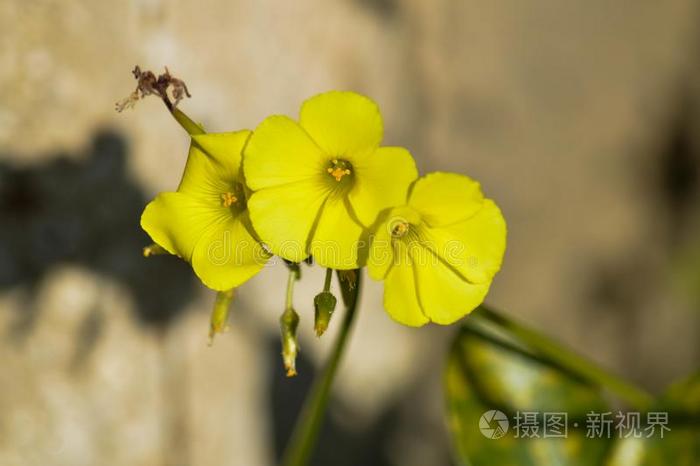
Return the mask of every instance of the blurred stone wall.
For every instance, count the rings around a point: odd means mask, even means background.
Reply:
[[[269,113],[295,114],[302,99],[327,89],[351,89],[371,95],[384,110],[386,143],[408,146],[422,170],[454,170],[474,176],[501,206],[509,225],[509,249],[488,301],[568,342],[581,352],[656,391],[698,365],[700,289],[699,99],[700,5],[694,0],[582,1],[319,0],[199,1],[132,0],[120,2],[9,0],[0,3],[0,179],[20,200],[4,208],[29,229],[11,229],[1,215],[0,286],[0,465],[268,465],[279,454],[281,416],[301,398],[309,376],[326,355],[333,337],[314,339],[311,329],[311,298],[323,280],[318,271],[306,273],[295,298],[302,315],[302,344],[307,378],[281,381],[275,331],[284,296],[284,266],[269,267],[241,290],[228,332],[209,349],[205,342],[212,295],[180,272],[165,275],[139,266],[138,209],[158,191],[175,189],[186,157],[187,138],[154,98],[140,103],[134,111],[114,113],[114,103],[134,89],[130,71],[135,64],[156,70],[165,65],[186,81],[193,95],[182,108],[212,130],[252,128]],[[326,439],[350,445],[326,444],[325,463],[350,464],[448,464],[439,372],[453,328],[406,329],[393,323],[381,309],[381,286],[368,281],[359,322],[337,388]],[[53,231],[59,225],[55,244],[29,232]],[[95,227],[118,216],[122,220],[109,229]],[[173,302],[168,288],[182,292]]]

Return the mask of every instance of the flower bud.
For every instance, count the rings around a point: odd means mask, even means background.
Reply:
[[[299,322],[299,316],[291,307],[286,309],[280,318],[280,323],[283,361],[287,377],[292,377],[297,375],[295,362],[299,349],[297,338],[297,329]]]
[[[233,289],[226,291],[218,292],[216,298],[210,319],[209,346],[213,345],[213,341],[216,334],[225,332],[228,328],[227,323],[230,307],[234,294],[234,290]]]
[[[152,244],[143,248],[143,256],[147,258],[156,255],[168,254],[168,253],[164,248],[159,245],[155,243],[152,243]]]
[[[314,297],[315,316],[315,323],[314,328],[317,336],[320,337],[327,329],[336,305],[337,301],[336,297],[330,291],[323,291]]]

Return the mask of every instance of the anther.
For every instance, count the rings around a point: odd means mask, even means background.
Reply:
[[[221,194],[222,203],[224,207],[229,207],[234,204],[238,201],[238,199],[233,193],[229,192],[226,192]]]
[[[351,167],[350,163],[344,160],[335,158],[331,160],[331,166],[326,169],[327,173],[333,177],[337,182],[341,181],[343,177],[351,174]]]
[[[400,222],[395,225],[392,229],[391,233],[393,237],[397,237],[398,238],[402,237],[408,233],[409,229],[409,224],[405,222]]]
[[[333,168],[328,168],[327,170],[330,175],[335,178],[335,180],[339,182],[342,180],[343,176],[350,175],[351,171],[348,169],[344,169],[338,166],[337,166]]]

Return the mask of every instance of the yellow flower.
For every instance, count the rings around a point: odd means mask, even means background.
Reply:
[[[222,291],[237,287],[255,274],[263,267],[269,256],[254,236],[246,206],[248,194],[240,168],[242,150],[250,135],[250,130],[226,133],[194,135],[183,177],[177,192],[160,193],[145,209],[141,218],[141,226],[159,246],[191,263],[196,274],[207,287]]]
[[[373,279],[384,280],[384,306],[394,320],[410,326],[420,326],[430,321],[440,324],[450,324],[472,311],[483,302],[493,278],[500,268],[506,244],[506,224],[500,210],[492,200],[484,198],[478,183],[465,176],[447,173],[434,173],[418,179],[412,188],[406,205],[390,210],[378,226],[372,241],[368,263],[368,272]]]
[[[382,209],[404,202],[408,187],[417,176],[414,160],[406,149],[398,147],[379,147],[383,134],[382,119],[377,105],[366,97],[350,92],[333,91],[313,97],[301,106],[299,122],[285,116],[270,116],[258,126],[245,149],[244,170],[248,185],[254,191],[249,201],[250,215],[256,231],[272,252],[290,261],[299,262],[311,255],[321,266],[342,270],[356,269],[366,263],[367,247],[361,247],[369,229]]]

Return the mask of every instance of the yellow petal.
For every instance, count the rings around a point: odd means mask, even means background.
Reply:
[[[427,228],[421,228],[421,237],[430,248],[446,262],[453,267],[467,280],[474,283],[482,283],[490,281],[500,268],[506,246],[506,226],[505,221],[499,209],[492,200],[486,199],[478,212],[466,220],[443,227]]]
[[[388,223],[383,222],[373,232],[370,238],[370,248],[367,263],[368,272],[371,278],[375,280],[384,280],[392,264],[394,257],[392,244],[391,231]]]
[[[345,199],[341,197],[329,197],[322,210],[310,244],[310,252],[319,266],[340,270],[347,270],[356,269],[365,265],[368,250],[366,230],[352,218]]]
[[[181,182],[178,188],[178,192],[186,194],[191,197],[195,197],[211,204],[217,203],[221,193],[229,191],[231,184],[220,165],[210,157],[205,154],[198,145],[193,142],[190,146],[187,161]]]
[[[320,147],[329,155],[342,158],[351,154],[368,150],[377,147],[381,141],[383,133],[383,125],[378,106],[367,97],[351,92],[334,91],[318,95],[304,102],[300,112],[300,124]]]
[[[171,253],[190,261],[195,247],[201,237],[223,218],[230,215],[229,209],[219,207],[182,193],[165,193],[160,194],[146,206],[141,218],[141,226],[156,243]]]
[[[224,291],[239,286],[261,270],[269,258],[268,254],[250,233],[248,224],[247,213],[235,217],[229,216],[221,219],[204,233],[193,252],[192,265],[196,274],[205,285],[217,291]]]
[[[386,208],[405,204],[409,186],[417,178],[417,170],[412,156],[406,149],[399,147],[380,147],[370,156],[363,158],[353,165],[355,172],[355,182],[349,194],[349,198],[355,214],[362,223],[368,227],[375,221],[378,213]]]
[[[417,249],[411,249],[411,254],[416,272],[417,292],[422,311],[433,322],[444,325],[452,324],[472,311],[482,303],[488,291],[491,282],[479,284],[472,284],[464,280],[452,269],[447,266],[430,253],[426,254],[418,253]]]
[[[322,184],[311,182],[298,182],[260,190],[253,193],[248,201],[248,208],[253,225],[258,235],[273,253],[285,259],[298,263],[308,257],[308,245],[310,238],[310,233],[318,216],[321,207],[327,196],[327,192]]]
[[[327,158],[304,130],[293,120],[285,116],[272,116],[267,118],[258,126],[249,140],[244,152],[244,158],[243,167],[246,181],[249,187],[254,190],[283,185],[289,183],[314,179],[320,179],[326,172]]]
[[[392,236],[392,232],[398,224],[420,224],[420,217],[416,211],[407,206],[401,206],[390,210],[381,215],[381,220],[378,220],[377,225],[372,228],[370,239],[370,249],[367,264],[368,270],[370,277],[376,280],[383,280],[385,277],[394,260],[394,249]]]
[[[221,178],[230,183],[239,179],[239,174],[243,150],[252,132],[244,129],[240,131],[221,133],[209,133],[192,136],[194,143],[203,150],[210,160],[212,160],[218,169],[217,175]],[[184,173],[187,174],[187,168]]]
[[[384,283],[384,306],[388,314],[396,321],[405,325],[416,327],[426,324],[429,320],[422,311],[417,296],[417,286],[414,267],[410,256],[407,252],[405,244],[399,241],[396,245],[397,257],[394,264],[389,270]]]
[[[416,181],[411,190],[408,204],[419,211],[425,222],[432,226],[439,226],[448,225],[468,218],[474,214],[481,208],[483,197],[479,183],[466,176],[452,173],[436,172],[427,175]]]

